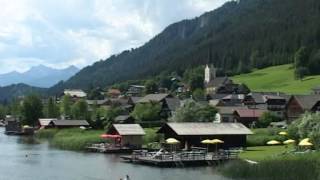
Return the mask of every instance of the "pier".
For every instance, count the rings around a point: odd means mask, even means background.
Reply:
[[[161,153],[161,149],[159,152],[148,152],[144,150],[134,150],[132,155],[126,156],[121,156],[122,159],[127,162],[141,164],[156,166],[163,167],[174,167],[197,166],[206,166],[215,165],[225,161],[230,160],[237,159],[240,151],[236,150],[221,150],[217,152],[195,151],[168,152]]]

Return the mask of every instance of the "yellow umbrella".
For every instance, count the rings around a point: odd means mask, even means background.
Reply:
[[[224,143],[224,141],[217,139],[213,139],[212,141],[211,139],[211,144],[217,144]]]
[[[173,151],[173,145],[179,144],[181,142],[174,138],[168,138],[167,140],[166,138],[166,143],[171,145],[171,151]]]
[[[202,144],[206,144],[207,146],[207,151],[208,153],[209,144],[213,144],[211,142],[211,140],[207,139],[206,140],[202,140],[201,142]]]
[[[274,140],[270,140],[272,141],[268,141],[267,144],[268,145],[277,145],[281,144],[281,142]]]
[[[169,144],[177,144],[181,142],[179,141],[174,138],[168,138],[167,140],[166,138],[166,143]]]
[[[211,141],[212,140],[207,139],[206,140],[202,140],[201,143],[204,144],[212,144]]]
[[[211,139],[211,144],[215,144],[216,146],[216,152],[218,149],[218,144],[220,144],[224,143],[224,141],[217,139],[213,139],[212,141]]]
[[[298,145],[301,146],[312,146],[314,145],[310,142],[306,141],[300,141]]]
[[[290,144],[295,143],[295,140],[291,139],[289,139],[285,141],[282,143],[287,145]]]
[[[303,139],[299,142],[309,142],[310,140],[310,138],[306,138],[304,139]]]
[[[284,136],[288,135],[288,133],[284,131],[279,132],[279,135],[284,135]]]

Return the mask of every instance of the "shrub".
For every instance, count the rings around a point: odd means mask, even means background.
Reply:
[[[255,129],[253,130],[254,134],[247,137],[247,146],[265,146],[267,142],[271,140],[275,140],[280,141],[280,142],[285,140],[285,137],[278,135],[278,134],[281,130],[282,129],[274,128],[261,128],[259,129]]]

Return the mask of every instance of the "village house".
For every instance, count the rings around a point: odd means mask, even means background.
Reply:
[[[79,89],[65,89],[64,91],[64,95],[68,95],[72,97],[72,99],[77,99],[86,98],[87,96],[87,95],[83,90]]]
[[[248,127],[250,127],[259,121],[259,119],[263,114],[263,113],[267,112],[266,110],[254,109],[236,109],[233,114],[234,116],[235,122],[241,123]]]
[[[136,121],[135,120],[132,116],[128,115],[120,115],[116,117],[115,116],[114,122],[117,124],[132,124]]]
[[[245,106],[218,106],[217,108],[218,110],[217,117],[220,117],[215,121],[219,122],[223,122],[226,123],[235,122],[234,113],[236,110],[241,109],[249,109]]]
[[[320,86],[316,86],[318,87],[314,87],[312,90],[314,95],[320,95]]]
[[[142,96],[145,90],[145,86],[141,85],[130,85],[129,88],[126,93],[127,96]]]
[[[39,119],[39,124],[41,129],[54,128],[66,128],[85,127],[89,127],[89,123],[85,120],[67,120],[49,119]]]
[[[117,98],[121,95],[121,91],[118,89],[110,88],[112,89],[108,89],[107,95],[109,95],[107,96],[113,98]]]
[[[157,133],[164,134],[164,138],[166,139],[170,138],[174,138],[180,141],[181,148],[189,149],[192,147],[204,147],[207,145],[201,144],[201,140],[212,139],[219,139],[225,142],[223,144],[219,144],[219,148],[226,149],[236,147],[246,147],[246,136],[253,133],[249,129],[240,123],[213,123],[167,123],[160,128]]]
[[[143,137],[145,134],[145,133],[142,127],[138,124],[113,124],[109,129],[107,132],[107,134],[114,135],[118,135],[120,139],[120,143],[119,141],[121,147],[128,147],[133,149],[140,148],[142,147],[143,141]]]
[[[18,134],[22,132],[22,127],[20,122],[17,118],[11,117],[6,117],[5,120],[5,133],[8,134]]]
[[[286,112],[288,123],[290,123],[301,116],[303,113],[308,112],[314,112],[319,110],[320,108],[320,102],[319,104],[320,99],[320,95],[294,95],[290,97],[286,106]]]
[[[222,105],[225,106],[242,106],[243,104],[244,99],[245,95],[243,94],[231,94],[229,95],[228,95],[222,98],[221,101]]]
[[[236,84],[229,78],[227,76],[223,77],[217,77],[216,74],[216,69],[212,64],[210,68],[207,64],[205,68],[204,80],[204,84],[205,90],[207,95],[218,94],[248,94],[250,91],[250,89],[246,86],[242,84]]]

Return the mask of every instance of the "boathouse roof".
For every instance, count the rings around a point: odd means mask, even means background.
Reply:
[[[145,133],[142,127],[138,124],[113,124],[111,128],[109,129],[108,134],[112,134],[115,131],[120,135],[124,136],[129,135],[145,135]]]
[[[49,125],[51,121],[56,120],[58,119],[55,118],[42,118],[44,119],[39,119],[39,124],[42,126],[48,126]]]
[[[89,126],[89,123],[85,120],[53,120],[52,123],[56,126]]]
[[[178,135],[230,135],[244,135],[253,134],[251,130],[250,130],[242,124],[240,123],[215,123],[209,122],[211,123],[167,123],[158,130],[158,133],[165,133],[166,130],[170,129],[176,133]]]

